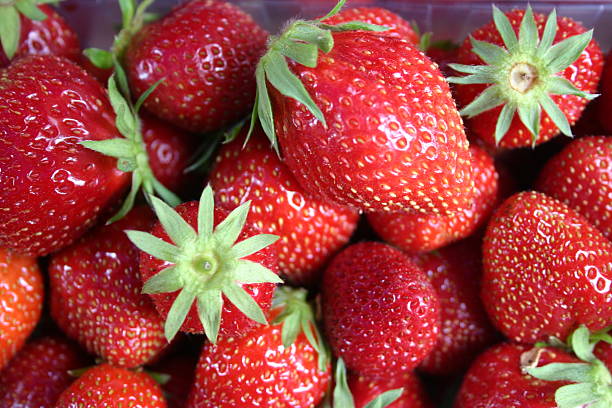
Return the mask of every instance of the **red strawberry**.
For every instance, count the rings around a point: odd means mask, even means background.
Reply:
[[[146,108],[161,118],[190,131],[205,132],[217,129],[245,116],[252,103],[255,90],[253,79],[257,60],[264,52],[268,34],[248,15],[234,5],[219,0],[192,0],[178,6],[167,16],[145,27],[133,38],[126,53],[125,63],[131,86],[136,94],[140,95],[162,78],[166,78],[145,103]]]
[[[163,322],[149,297],[140,293],[141,287],[139,272],[139,251],[128,239],[123,230],[130,229],[148,230],[154,222],[153,214],[147,207],[137,207],[119,222],[96,228],[73,245],[52,256],[49,268],[51,288],[51,314],[63,331],[83,345],[87,350],[115,366],[134,367],[145,364],[159,353],[166,344],[163,329]]]
[[[194,382],[196,364],[197,362],[197,354],[180,353],[182,354],[168,356],[151,368],[153,372],[169,376],[168,382],[162,384],[162,388],[166,397],[168,408],[185,408],[189,392]]]
[[[608,132],[612,132],[612,119],[609,114],[612,110],[612,53],[609,52],[605,59],[605,63],[601,80],[601,97],[597,99],[599,103],[598,110],[598,119],[603,128]]]
[[[404,40],[362,31],[341,31],[351,29],[371,29],[370,25],[355,23],[347,27],[337,26],[333,32],[319,21],[297,21],[291,23],[284,32],[271,43],[268,53],[260,60],[257,71],[258,92],[256,113],[268,137],[282,150],[283,160],[306,191],[325,200],[355,207],[367,211],[416,211],[426,213],[449,213],[465,207],[472,201],[473,193],[468,147],[461,121],[445,80],[435,64],[421,52]]]
[[[450,63],[457,61],[458,52],[459,46],[450,41],[439,41],[432,44],[427,48],[426,53],[433,61],[437,63],[441,71],[445,76],[449,76],[453,72],[449,66]]]
[[[37,323],[41,313],[43,298],[43,280],[36,259],[28,256],[22,256],[0,247],[0,370],[5,367],[8,362],[23,345]]]
[[[31,55],[53,55],[62,56],[77,61],[80,53],[79,41],[76,34],[59,14],[54,11],[49,5],[39,4],[24,13],[24,8],[18,8],[11,2],[1,5],[3,11],[0,23],[3,27],[3,31],[0,35],[3,47],[0,48],[0,68],[5,67],[11,59]],[[9,40],[6,29],[19,33],[14,36],[14,41]],[[30,3],[44,3],[44,1],[38,0]],[[9,18],[8,14],[12,14],[14,18]]]
[[[404,388],[401,396],[393,403],[387,406],[387,408],[425,408],[432,407],[419,378],[413,372],[394,377],[383,380],[371,380],[361,376],[349,374],[348,379],[348,384],[354,400],[355,408],[364,408],[369,402],[373,400],[379,395],[393,389]]]
[[[99,155],[78,143],[88,139],[99,140],[110,139],[119,135],[114,123],[114,115],[105,92],[98,82],[76,65],[64,59],[51,56],[25,57],[14,62],[8,69],[0,71],[0,100],[4,108],[0,110],[0,183],[3,187],[0,192],[0,245],[33,255],[48,254],[69,245],[94,223],[102,210],[115,201],[128,182],[127,175],[116,168],[116,159]]]
[[[422,371],[435,375],[452,375],[468,367],[471,360],[485,348],[494,342],[498,337],[487,316],[479,296],[482,271],[480,239],[469,238],[437,251],[415,257],[415,262],[426,274],[436,291],[440,302],[441,318],[441,326],[440,335],[436,346],[420,365]]]
[[[470,235],[486,222],[494,208],[501,199],[498,193],[498,175],[492,158],[482,149],[476,146],[470,146],[473,177],[475,181],[475,196],[472,204],[450,215],[381,212],[368,214],[368,220],[370,224],[381,238],[407,252],[420,252],[433,250]]]
[[[612,325],[612,243],[582,217],[564,204],[541,193],[533,192],[524,192],[511,196],[495,212],[488,226],[483,245],[484,270],[482,296],[486,309],[493,322],[507,337],[518,342],[532,343],[553,336],[563,338],[579,324],[584,324],[594,331]]]
[[[159,408],[166,408],[166,403],[160,387],[149,375],[143,372],[137,372],[104,364],[89,369],[68,388],[60,396],[55,408],[96,408],[100,407],[111,408],[136,407]]]
[[[263,232],[277,234],[282,237],[276,245],[279,262],[279,269],[292,283],[306,285],[316,283],[318,276],[318,271],[332,255],[347,243],[357,224],[358,216],[356,211],[311,197],[302,189],[288,169],[269,146],[269,142],[259,128],[243,150],[244,139],[242,137],[230,144],[224,146],[217,157],[215,166],[210,175],[210,182],[216,193],[216,198],[224,207],[232,209],[251,199],[251,211],[247,221]]]
[[[537,189],[561,201],[585,217],[591,224],[599,229],[608,239],[612,239],[612,137],[600,136],[594,136],[575,140],[567,146],[564,150],[549,161],[541,173],[536,184]]]
[[[54,407],[60,395],[75,379],[68,371],[82,367],[88,363],[87,359],[75,345],[59,337],[45,337],[33,341],[25,345],[6,368],[0,374],[0,406],[8,408],[27,407]]]
[[[602,68],[602,52],[592,37],[592,31],[587,31],[578,23],[566,17],[558,19],[554,10],[547,18],[538,12],[534,15],[530,7],[525,10],[515,10],[505,14],[493,6],[494,21],[474,31],[459,49],[458,64],[450,64],[454,70],[469,75],[448,80],[457,84],[455,88],[459,104],[465,106],[461,113],[469,118],[467,125],[474,134],[490,145],[511,148],[535,145],[546,141],[560,133],[571,136],[570,126],[576,122],[597,87]]]
[[[349,369],[364,376],[390,378],[402,375],[417,366],[434,347],[440,328],[438,299],[432,286],[423,273],[408,257],[399,251],[382,243],[366,242],[349,246],[334,258],[324,273],[322,287],[322,301],[323,319],[328,339],[335,355],[343,359]]]

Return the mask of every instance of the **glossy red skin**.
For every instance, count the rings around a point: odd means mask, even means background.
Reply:
[[[74,381],[75,377],[69,374],[68,370],[79,369],[90,363],[87,358],[75,345],[60,337],[45,337],[33,341],[25,345],[6,368],[0,374],[0,406],[10,408],[31,407],[36,408],[43,407],[54,407],[61,393]]]
[[[482,273],[481,250],[481,240],[477,238],[469,238],[436,251],[414,257],[414,261],[425,273],[436,291],[440,302],[441,318],[440,336],[434,349],[423,361],[419,367],[421,371],[437,376],[449,376],[463,371],[479,353],[497,340],[499,336],[489,320],[479,296]]]
[[[349,374],[348,380],[348,384],[354,399],[355,404],[355,408],[363,408],[371,401],[379,395],[383,393],[394,389],[403,388],[403,392],[400,398],[385,408],[431,408],[432,406],[420,381],[416,374],[411,372],[403,375],[387,379],[383,381],[377,380],[371,380],[364,377]]]
[[[484,274],[481,295],[486,309],[495,326],[511,340],[526,343],[546,341],[551,335],[562,339],[581,324],[585,324],[591,331],[598,331],[612,324],[612,243],[580,215],[562,203],[541,193],[533,192],[523,192],[511,196],[494,213],[486,231],[483,247]]]
[[[89,351],[111,364],[123,367],[135,367],[147,363],[167,345],[164,335],[164,322],[158,314],[150,298],[142,293],[139,272],[139,250],[128,240],[125,230],[149,230],[156,218],[148,207],[136,207],[120,221],[96,228],[76,243],[52,256],[49,268],[51,295],[51,315],[63,331],[70,337],[76,340]]]
[[[187,402],[187,398],[194,381],[196,364],[197,364],[197,354],[193,353],[191,354],[183,353],[181,354],[168,356],[158,363],[151,367],[151,371],[157,373],[165,374],[170,376],[168,382],[162,385],[162,388],[169,408],[184,408]]]
[[[79,145],[83,140],[101,140],[121,137],[114,124],[114,115],[105,91],[96,80],[70,61],[55,56],[34,56],[16,60],[7,70],[0,70],[0,181],[0,245],[32,255],[45,255],[69,245],[94,223],[104,208],[116,201],[129,182],[129,175],[116,169],[116,160]]]
[[[239,137],[236,141],[224,146],[219,153],[209,179],[215,192],[217,201],[226,208],[233,209],[251,199],[251,210],[249,214],[248,222],[263,232],[279,235],[281,239],[275,244],[278,255],[280,272],[293,284],[302,285],[312,285],[318,281],[320,269],[339,249],[347,243],[356,227],[359,216],[355,210],[324,201],[311,196],[302,189],[289,170],[281,161],[271,147],[262,130],[258,128],[243,150],[244,137]]]
[[[134,93],[139,96],[162,78],[167,77],[144,103],[145,107],[157,116],[187,130],[201,133],[218,129],[241,118],[250,112],[255,94],[254,76],[256,64],[265,51],[268,34],[247,14],[235,6],[220,0],[192,0],[178,6],[162,19],[146,26],[133,38],[126,53],[125,66]]]
[[[368,222],[382,239],[407,252],[414,253],[435,250],[455,241],[469,236],[486,222],[490,216],[494,208],[501,200],[498,193],[498,182],[499,176],[492,157],[481,148],[472,144],[470,148],[475,195],[471,205],[450,215],[445,215],[387,212],[368,213]]]
[[[435,64],[422,53],[403,40],[361,32],[334,33],[335,48],[327,54],[320,53],[316,69],[290,63],[291,70],[300,78],[326,118],[327,129],[299,103],[269,87],[273,103],[276,130],[285,162],[305,190],[324,199],[368,211],[407,210],[426,212],[450,212],[466,206],[473,197],[469,150],[462,124],[447,84]]]
[[[215,345],[208,343],[204,345],[196,371],[196,378],[189,397],[187,408],[249,407],[313,408],[322,400],[331,378],[331,368],[329,364],[323,372],[318,367],[318,355],[303,333],[298,334],[295,342],[287,349],[282,345],[281,337],[282,325],[277,325],[261,326],[247,335],[239,339],[227,338],[220,341]],[[271,313],[276,315],[278,309]]]
[[[6,366],[9,361],[23,345],[38,322],[41,314],[44,294],[44,288],[43,279],[36,260],[32,257],[19,255],[9,250],[0,247],[0,370]]]
[[[546,165],[540,174],[536,184],[537,189],[563,202],[586,218],[591,224],[599,229],[607,238],[612,240],[612,137],[600,136],[593,136],[574,140],[560,153],[551,159]]]
[[[592,40],[577,61],[564,70],[562,76],[573,83],[578,89],[591,93],[596,93],[597,88],[603,65],[603,58],[601,50],[596,41]],[[494,136],[496,124],[502,108],[501,106],[480,114],[472,119],[466,119],[466,126],[478,137],[492,146],[496,146]],[[532,135],[522,123],[516,113],[513,121],[507,133],[498,145],[502,148],[511,148],[532,146]],[[577,96],[567,95],[551,95],[551,99],[560,107],[571,125],[578,120],[588,101]],[[558,17],[558,30],[553,44],[559,42],[568,37],[583,33],[587,30],[582,25],[567,17]],[[465,106],[474,100],[488,85],[462,85],[458,84],[454,87],[458,105]],[[470,36],[477,40],[489,42],[503,47],[503,41],[492,21],[484,26],[472,32]],[[559,130],[543,110],[540,125],[540,131],[535,144],[542,143],[559,134]],[[469,37],[463,43],[459,50],[457,62],[461,64],[474,65],[482,65],[483,61],[473,52]],[[514,10],[506,14],[517,34],[525,10]],[[546,16],[539,13],[534,13],[540,37],[541,38],[546,20]]]
[[[223,295],[223,308],[221,317],[220,336],[240,336],[260,325],[245,315]],[[266,315],[269,311],[275,286],[273,283],[261,283],[257,284],[242,284],[242,288],[257,302]],[[173,264],[153,257],[147,253],[141,252],[140,259],[140,266],[141,282],[145,282],[154,275]],[[277,255],[274,247],[269,246],[244,259],[261,264],[274,272],[278,273]],[[165,320],[171,307],[179,292],[175,292],[150,295],[158,312]],[[191,201],[179,205],[175,209],[197,232],[198,201]],[[180,329],[185,332],[198,333],[203,333],[204,331],[197,312],[196,302],[195,301]],[[151,231],[153,235],[168,242],[172,242],[159,222],[154,225]],[[261,232],[246,224],[238,238],[238,242]],[[215,207],[215,226],[229,215],[230,211],[220,207]]]
[[[601,94],[597,99],[599,105],[598,108],[598,119],[603,128],[607,132],[612,132],[612,119],[610,116],[610,112],[612,112],[612,53],[609,52],[605,58],[604,68],[602,74],[600,87],[601,89]]]
[[[54,408],[96,408],[100,407],[111,408],[121,408],[129,406],[153,408],[166,408],[167,406],[160,386],[146,373],[131,371],[126,369],[104,364],[92,368],[88,370],[63,392]]]
[[[42,21],[31,20],[20,13],[21,31],[19,45],[16,53],[13,58],[14,59],[30,55],[53,55],[65,57],[75,61],[79,60],[80,50],[79,40],[76,33],[59,14],[55,12],[53,8],[47,5],[38,5],[38,8],[46,14],[47,18]],[[7,66],[10,62],[7,57],[2,48],[0,46],[0,68]]]
[[[358,7],[345,9],[336,15],[325,20],[325,23],[335,25],[354,21],[358,21],[383,26],[389,28],[389,30],[378,32],[378,34],[406,40],[417,47],[420,40],[418,35],[413,29],[410,23],[398,15],[386,9],[377,7]]]
[[[327,338],[335,355],[344,360],[348,369],[356,373],[373,378],[388,379],[405,374],[415,368],[434,347],[440,330],[440,306],[435,290],[424,274],[405,254],[385,244],[374,242],[362,242],[348,247],[336,256],[324,272],[322,287],[322,315]]]

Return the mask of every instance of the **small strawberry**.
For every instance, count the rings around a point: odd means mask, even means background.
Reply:
[[[44,3],[50,3],[46,0],[17,0],[0,3],[0,41],[2,46],[0,50],[0,68],[7,66],[12,59],[30,55],[53,55],[65,57],[77,62],[80,52],[79,41],[76,34],[59,14],[52,8]]]
[[[261,326],[242,338],[228,338],[221,340],[215,345],[208,343],[204,345],[196,373],[196,378],[187,408],[244,407],[284,407],[307,408],[315,407],[322,399],[327,388],[331,375],[330,364],[325,360],[327,353],[320,342],[320,335],[314,331],[314,313],[306,301],[306,291],[302,289],[295,290],[284,287],[277,291],[274,308],[271,315],[275,317],[275,324],[268,326]]]
[[[486,309],[494,324],[508,337],[517,342],[534,343],[552,336],[563,338],[580,324],[584,324],[594,331],[612,325],[612,243],[582,217],[564,204],[541,193],[533,192],[523,192],[511,196],[493,214],[485,235],[483,249],[484,276],[481,295]]]
[[[384,244],[373,242],[364,242],[347,247],[335,257],[324,272],[322,287],[322,312],[326,334],[335,355],[343,359],[350,370],[363,376],[388,378],[400,376],[416,367],[434,347],[440,329],[439,314],[439,303],[434,289],[421,270],[402,252]]]
[[[252,103],[255,89],[253,77],[257,60],[264,52],[268,35],[251,17],[235,6],[220,0],[192,0],[178,6],[167,16],[144,27],[131,41],[125,55],[126,70],[134,93],[139,96],[161,79],[165,78],[145,103],[147,109],[161,118],[190,131],[205,132],[218,129],[246,115]]]
[[[219,203],[229,209],[235,208],[247,201],[251,200],[251,211],[247,221],[263,232],[276,234],[281,237],[276,245],[281,273],[293,284],[311,285],[317,282],[319,270],[331,256],[347,243],[356,226],[359,217],[357,211],[309,196],[299,185],[289,170],[270,147],[268,141],[261,130],[257,129],[243,150],[244,140],[243,136],[221,149],[209,178]]]
[[[214,205],[213,190],[208,186],[203,192],[199,203],[194,201],[181,204],[175,210],[155,197],[150,198],[159,221],[153,228],[150,234],[137,231],[127,231],[128,237],[141,250],[140,267],[141,279],[144,283],[143,292],[151,295],[158,311],[165,321],[165,336],[170,341],[179,330],[198,333],[205,333],[210,341],[216,342],[219,331],[228,336],[239,336],[254,328],[257,323],[266,324],[265,313],[269,310],[276,283],[283,283],[277,275],[277,253],[270,247],[279,237],[266,234],[258,234],[246,221],[249,210],[248,202],[230,212]]]
[[[493,21],[478,29],[464,42],[459,51],[458,64],[450,64],[451,68],[467,76],[449,78],[454,84],[459,104],[464,106],[461,114],[468,117],[467,125],[475,135],[490,145],[508,148],[531,146],[542,143],[561,133],[572,136],[570,126],[576,122],[589,100],[593,99],[602,69],[602,52],[592,37],[592,30],[587,31],[578,23],[566,17],[558,19],[554,10],[548,17],[538,13],[534,14],[531,8],[504,13],[493,5]]]
[[[129,407],[166,408],[166,403],[160,386],[147,374],[143,372],[136,372],[104,364],[89,369],[61,394],[55,408],[118,408]]]
[[[25,345],[5,369],[0,374],[0,407],[9,408],[30,407],[34,408],[45,407],[54,407],[60,395],[75,379],[68,371],[80,368],[89,362],[81,351],[72,343],[60,337],[45,337],[32,341]]]
[[[116,169],[116,160],[98,154],[78,144],[86,139],[103,140],[119,137],[119,133],[115,127],[112,109],[105,92],[98,82],[75,64],[59,57],[49,56],[22,57],[5,70],[0,70],[0,183],[3,187],[0,191],[0,245],[33,255],[49,254],[70,244],[95,222],[101,211],[116,200],[128,182],[126,174]]]
[[[38,322],[42,308],[44,287],[42,277],[36,259],[32,257],[19,255],[0,246],[0,370],[6,366],[9,361],[22,346]]]
[[[549,161],[541,172],[536,184],[536,188],[550,196],[561,201],[585,217],[591,224],[599,229],[607,238],[612,240],[612,137],[600,136],[594,136],[575,140],[567,146],[564,150]]]
[[[469,236],[486,222],[495,207],[501,200],[498,189],[498,182],[499,176],[492,158],[482,148],[472,145],[470,149],[475,195],[473,202],[469,206],[459,210],[455,213],[447,215],[411,213],[407,212],[399,213],[380,212],[367,214],[369,223],[381,238],[407,252],[420,252],[434,250],[455,241]]]

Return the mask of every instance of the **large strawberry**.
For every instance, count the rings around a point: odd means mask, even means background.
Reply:
[[[166,344],[163,329],[163,322],[149,297],[140,293],[141,289],[139,270],[139,252],[123,232],[127,229],[149,230],[154,222],[153,213],[146,207],[138,207],[117,223],[98,227],[71,246],[55,254],[51,259],[49,270],[51,286],[51,314],[60,327],[72,338],[76,339],[90,352],[117,366],[132,367],[143,365],[156,355]]]
[[[215,166],[210,175],[210,182],[216,193],[217,201],[225,207],[232,209],[247,201],[252,201],[248,221],[263,232],[276,234],[281,237],[276,246],[278,254],[280,272],[295,284],[316,284],[319,270],[329,258],[348,241],[357,224],[358,216],[357,211],[312,197],[301,188],[289,170],[270,147],[268,141],[261,130],[257,128],[245,148],[243,137],[223,147],[217,157]]]
[[[35,258],[19,255],[9,250],[0,247],[0,371],[23,345],[37,323],[41,314],[43,298],[43,280]]]
[[[60,395],[75,379],[68,371],[83,367],[88,361],[84,354],[72,343],[60,337],[44,337],[26,344],[5,369],[0,374],[0,406],[7,408],[32,407],[54,407]]]
[[[271,245],[277,240],[277,236],[257,233],[246,221],[249,210],[248,202],[231,212],[220,207],[214,207],[213,190],[209,186],[203,190],[200,202],[193,201],[181,204],[175,210],[153,196],[151,201],[159,221],[149,233],[134,231],[127,231],[128,236],[136,246],[142,250],[140,262],[141,279],[144,283],[143,292],[151,295],[158,311],[165,320],[165,334],[168,340],[172,339],[179,330],[200,333],[204,332],[212,342],[216,342],[219,332],[231,336],[239,336],[254,328],[257,323],[266,324],[265,313],[269,310],[276,283],[283,283],[278,276],[277,255]]]
[[[80,145],[80,141],[109,139],[120,136],[114,124],[114,115],[105,92],[97,81],[72,62],[55,56],[34,56],[18,59],[8,69],[0,71],[0,99],[2,106],[0,110],[0,183],[3,187],[0,191],[0,245],[33,255],[47,254],[67,246],[93,224],[102,210],[116,200],[128,182],[126,174],[116,169],[116,160],[99,154]]]
[[[215,130],[246,115],[252,104],[255,88],[253,77],[257,60],[264,52],[268,34],[251,17],[235,6],[220,0],[192,0],[178,6],[167,16],[143,28],[132,40],[126,52],[125,63],[131,85],[136,95],[140,95],[161,79],[165,78],[158,88],[145,103],[147,109],[162,118],[184,129],[200,132]]]
[[[599,330],[612,324],[612,243],[582,217],[564,204],[541,193],[533,192],[524,192],[511,196],[495,212],[488,226],[483,245],[484,272],[482,290],[482,298],[488,313],[495,325],[510,339],[520,342],[532,343],[553,336],[563,338],[579,324],[585,324],[592,330]]]
[[[335,355],[343,359],[349,369],[361,375],[389,378],[402,375],[417,366],[434,347],[440,328],[438,299],[433,287],[421,270],[405,255],[398,250],[381,243],[365,242],[350,246],[335,257],[324,272],[322,287],[322,312],[327,337]]]
[[[548,140],[561,132],[571,137],[570,125],[576,122],[588,101],[594,98],[602,68],[602,52],[592,37],[592,30],[587,31],[578,23],[566,17],[558,19],[554,10],[548,17],[538,13],[534,14],[529,6],[526,10],[515,10],[505,14],[493,5],[493,21],[478,29],[464,42],[459,51],[458,64],[451,64],[452,68],[466,76],[450,78],[456,85],[455,89],[459,103],[464,106],[461,114],[468,117],[467,125],[474,134],[489,144],[509,148],[535,145]]]
[[[0,4],[0,41],[2,46],[0,50],[0,68],[6,66],[11,59],[31,55],[54,55],[61,56],[77,61],[80,53],[79,41],[76,34],[68,25],[63,18],[49,6],[44,4],[50,2],[46,0],[17,0]]]
[[[264,130],[276,148],[281,147],[284,161],[305,190],[324,199],[368,211],[407,210],[429,213],[449,213],[468,206],[473,197],[469,151],[462,124],[446,82],[434,63],[420,51],[405,40],[363,31],[385,29],[378,26],[359,22],[325,25],[320,19],[311,21],[295,20],[270,45],[269,50],[259,63],[256,73],[258,91],[253,120],[259,119]],[[343,0],[322,21],[336,14],[343,4]]]
[[[612,137],[600,136],[594,136],[575,140],[567,146],[564,150],[549,161],[540,174],[536,184],[537,189],[563,202],[585,217],[591,224],[599,229],[608,239],[612,239]]]
[[[306,292],[302,289],[293,290],[285,287],[278,290],[275,300],[276,305],[271,314],[276,318],[274,325],[260,327],[240,339],[228,338],[221,340],[215,345],[209,343],[204,345],[196,373],[196,377],[187,408],[240,407],[257,407],[270,406],[304,408],[315,407],[322,399],[331,376],[330,364],[325,360],[327,352],[321,342],[320,335],[313,330],[314,320],[314,313],[306,301]]]

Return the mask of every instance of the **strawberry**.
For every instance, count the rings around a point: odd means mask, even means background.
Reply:
[[[612,324],[612,243],[582,217],[564,204],[541,193],[533,192],[523,192],[511,196],[494,213],[486,231],[483,248],[484,273],[483,277],[482,298],[487,311],[493,322],[506,336],[517,342],[532,343],[553,336],[563,338],[579,324],[585,324],[592,330],[598,330]]]
[[[98,227],[71,246],[53,255],[49,267],[51,291],[51,314],[62,330],[81,344],[89,351],[116,366],[135,367],[146,363],[161,351],[166,344],[163,329],[163,322],[149,297],[140,293],[139,251],[128,239],[123,230],[130,229],[148,230],[154,222],[152,212],[146,207],[137,207],[123,219],[113,224]]]
[[[504,13],[493,5],[493,21],[474,31],[459,49],[458,64],[451,64],[451,68],[467,76],[449,78],[454,84],[459,105],[464,105],[461,114],[468,117],[467,125],[475,135],[490,145],[505,148],[532,146],[545,142],[560,133],[572,136],[570,126],[576,122],[589,100],[593,99],[602,69],[602,54],[598,45],[592,38],[592,30],[586,31],[582,25],[566,17],[558,19],[554,10],[548,17],[538,13],[534,14],[531,8]]]
[[[485,223],[495,207],[501,199],[498,189],[498,175],[492,158],[482,149],[474,145],[470,147],[475,196],[471,205],[449,215],[408,213],[410,212],[398,213],[381,212],[368,214],[368,221],[378,235],[388,242],[408,252],[418,252],[435,250],[454,241],[467,237]]]
[[[36,259],[32,257],[19,255],[0,246],[0,371],[23,345],[37,323],[41,314],[43,298],[43,280]]]
[[[182,352],[181,354],[168,356],[161,361],[157,363],[151,368],[153,372],[163,375],[169,376],[168,381],[161,385],[169,408],[185,408],[189,392],[194,382],[196,364],[197,362],[197,354],[194,354]]]
[[[601,97],[597,99],[599,103],[598,110],[598,118],[601,125],[606,132],[612,132],[612,120],[610,117],[610,113],[612,110],[612,53],[608,52],[606,57],[601,79]]]
[[[317,341],[318,333],[313,334],[314,313],[305,301],[306,293],[303,289],[293,290],[285,287],[277,291],[277,299],[280,303],[271,313],[276,319],[276,323],[268,326],[261,326],[242,338],[228,338],[221,340],[215,345],[208,343],[204,345],[197,368],[195,381],[187,408],[242,407],[290,407],[301,408],[314,407],[322,400],[331,376],[330,366],[325,360],[321,360],[321,353],[325,353]]]
[[[244,140],[243,136],[221,149],[209,178],[212,186],[216,192],[216,200],[226,208],[233,209],[250,199],[251,211],[247,221],[263,232],[277,234],[281,237],[276,245],[280,271],[294,284],[311,285],[317,281],[319,270],[331,256],[347,243],[356,227],[358,216],[357,211],[309,196],[299,185],[289,170],[281,161],[271,148],[261,129],[257,129],[243,150]]]
[[[27,407],[54,407],[60,395],[75,379],[68,371],[82,367],[87,363],[87,359],[79,349],[72,343],[60,337],[44,337],[27,343],[4,370],[0,374],[0,406],[8,408]]]
[[[283,33],[272,41],[266,54],[260,61],[256,73],[258,93],[252,121],[259,120],[275,148],[282,150],[283,160],[306,191],[325,200],[355,207],[367,211],[413,211],[427,213],[449,213],[467,206],[474,196],[467,142],[461,121],[445,80],[433,62],[405,40],[362,30],[385,30],[379,26],[358,22],[329,26],[320,21],[334,16],[343,4],[343,0],[323,19],[309,21],[297,20],[292,22]]]
[[[136,95],[142,94],[160,79],[165,78],[158,88],[145,103],[146,108],[159,117],[190,131],[205,132],[218,129],[246,115],[252,102],[256,86],[252,80],[257,60],[264,52],[268,34],[251,17],[235,6],[220,0],[192,0],[178,6],[167,16],[144,27],[132,40],[126,52],[125,63],[130,83]]]
[[[400,376],[387,379],[383,381],[379,380],[372,380],[365,377],[349,374],[348,379],[348,385],[354,399],[355,408],[365,408],[368,403],[378,396],[393,389],[403,388],[402,396],[386,407],[391,408],[423,408],[432,407],[419,378],[412,372]]]
[[[199,202],[193,201],[179,205],[175,210],[155,197],[150,198],[159,221],[152,229],[150,234],[137,231],[127,231],[128,237],[141,250],[140,267],[141,279],[144,284],[143,293],[150,294],[160,315],[165,319],[165,336],[170,341],[179,330],[197,333],[205,333],[210,341],[216,342],[220,330],[223,335],[234,336],[243,335],[255,327],[256,323],[266,324],[265,313],[269,310],[275,284],[283,282],[277,275],[277,254],[270,246],[279,238],[273,235],[259,234],[245,222],[249,211],[249,202],[230,212],[214,205],[212,188],[206,187]]]
[[[96,408],[100,407],[111,408],[136,407],[159,408],[166,408],[166,403],[160,387],[149,375],[143,372],[136,372],[104,364],[89,369],[61,394],[55,408]]]
[[[33,255],[49,254],[70,244],[95,222],[101,211],[116,200],[128,182],[126,174],[116,169],[116,160],[89,150],[78,143],[87,139],[102,140],[118,137],[111,106],[105,92],[98,82],[73,63],[55,56],[34,56],[18,59],[8,69],[0,71],[0,160],[1,171],[0,182],[4,187],[0,192],[0,245]]]
[[[585,217],[591,224],[599,229],[608,239],[612,239],[612,137],[594,136],[575,140],[567,146],[564,150],[549,161],[541,172],[536,184],[537,189],[561,201]]]
[[[421,370],[430,374],[448,376],[459,372],[468,367],[471,360],[485,348],[493,343],[498,337],[487,316],[479,296],[482,271],[480,238],[469,238],[437,251],[420,255],[414,258],[415,263],[424,271],[436,291],[440,302],[441,318],[441,330],[436,346],[420,365]]]
[[[80,50],[79,41],[76,34],[59,14],[58,14],[49,6],[42,3],[49,3],[45,0],[3,2],[0,6],[0,25],[3,29],[0,35],[1,46],[0,51],[0,68],[7,66],[12,59],[30,55],[53,55],[62,56],[75,61],[79,59]]]
[[[402,375],[417,366],[434,347],[440,329],[439,314],[439,303],[434,289],[421,270],[405,255],[398,250],[381,243],[363,242],[348,247],[336,256],[324,272],[322,287],[322,314],[326,333],[334,354],[344,360],[349,370],[364,376],[388,378]]]

